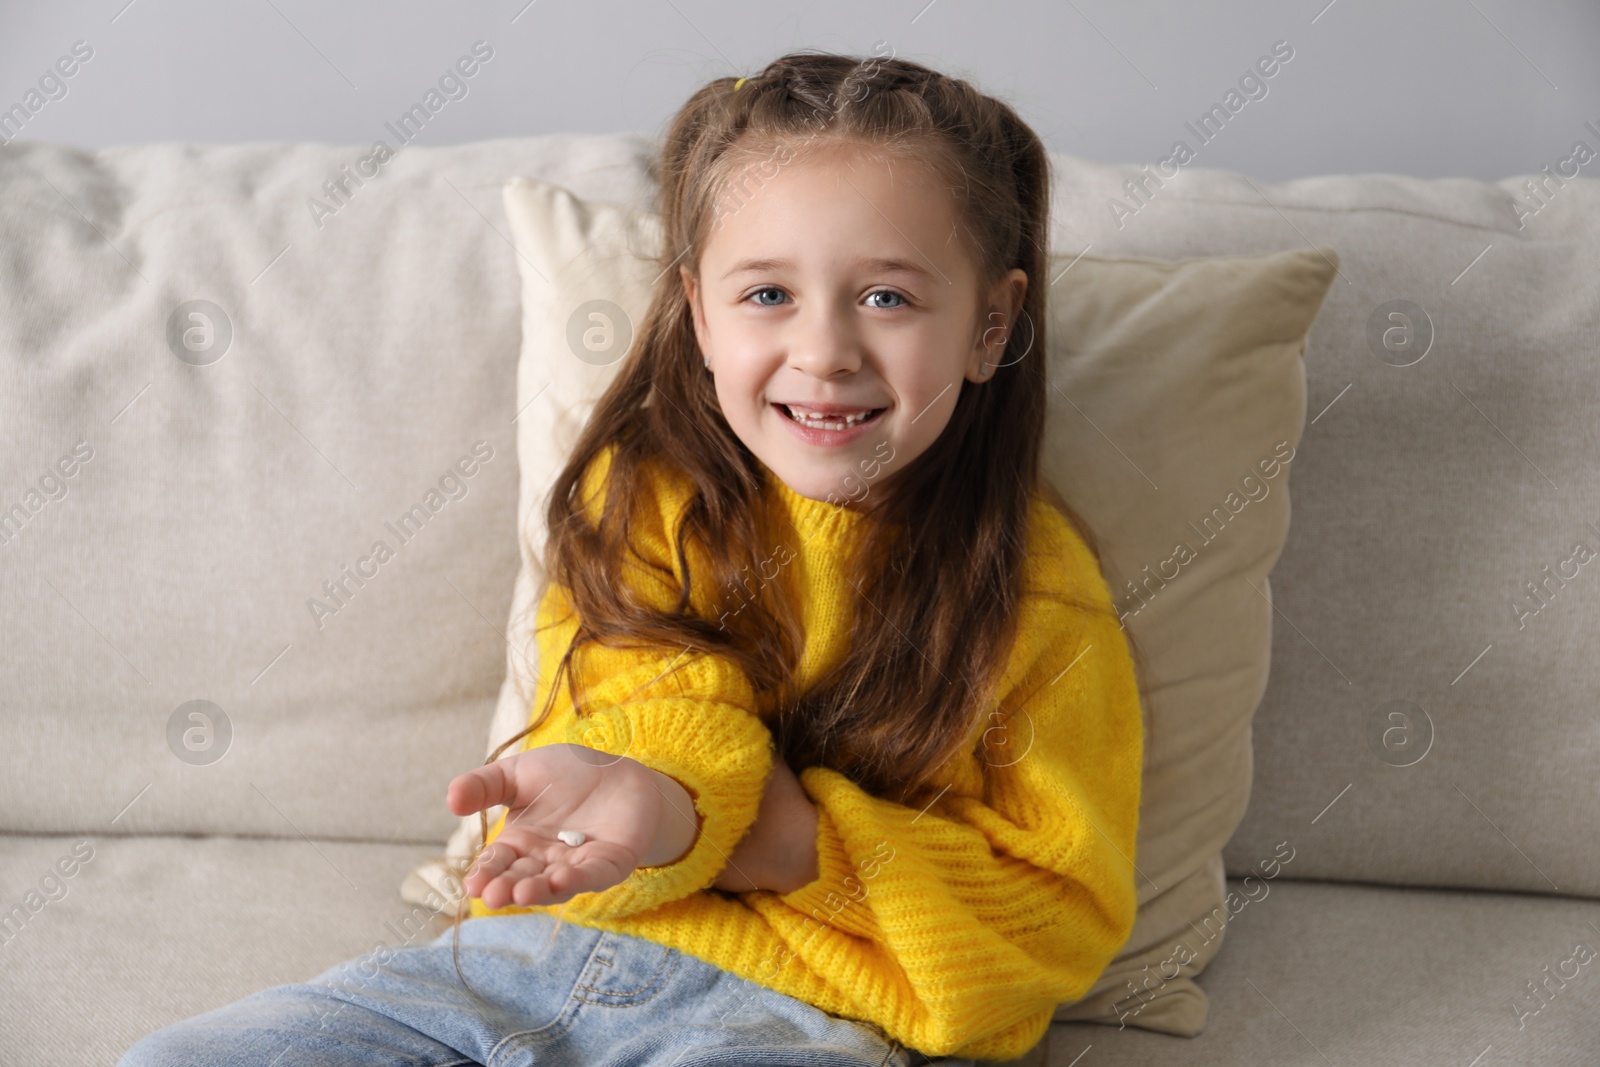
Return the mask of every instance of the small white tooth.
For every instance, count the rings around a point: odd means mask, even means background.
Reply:
[[[841,420],[840,416],[820,416],[799,412],[790,406],[789,411],[795,420],[814,428],[833,429],[852,426],[863,421],[871,415],[871,410],[845,416]]]
[[[563,842],[569,846],[575,847],[582,844],[586,840],[586,836],[584,832],[575,830],[562,830],[557,832],[557,837]]]

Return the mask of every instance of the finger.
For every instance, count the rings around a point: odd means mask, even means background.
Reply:
[[[453,779],[447,790],[447,805],[454,815],[463,816],[500,804],[508,805],[515,796],[516,784],[506,772],[502,761],[496,761],[462,774]]]
[[[481,897],[487,905],[491,900],[515,903],[520,906],[553,902],[552,893],[558,891],[552,888],[553,873],[560,868],[549,862],[537,847],[537,843],[530,843],[519,856],[483,887]],[[504,906],[503,902],[489,906]]]
[[[522,857],[483,885],[479,894],[484,904],[490,907],[504,907],[513,902],[524,905],[533,901],[515,897],[518,887],[543,878],[545,869],[539,861],[531,857]]]
[[[564,903],[579,893],[590,891],[616,882],[605,882],[595,874],[596,863],[592,860],[587,863],[575,862],[550,865],[538,872],[524,878],[513,886],[512,899],[521,906]]]
[[[502,865],[502,869],[492,873],[485,882],[485,887],[496,881],[503,881],[508,886],[514,886],[520,881],[544,870],[544,863],[531,856],[517,856],[511,863]]]
[[[559,862],[537,852],[534,844],[530,842],[527,852],[497,866],[495,876],[482,885],[469,888],[469,894],[475,889],[486,907],[499,908],[514,904],[521,907],[563,903],[582,892],[600,891],[620,883],[633,867],[626,857],[606,848],[595,848],[594,841],[577,849],[561,849]]]
[[[547,869],[548,865],[534,856],[528,855],[519,858],[514,862],[503,872],[503,876],[510,878],[514,881],[519,880],[543,873]]]
[[[480,894],[480,898],[485,906],[491,908],[502,908],[518,902],[514,900],[514,890],[528,879],[518,880],[502,875],[483,887]]]
[[[547,895],[542,902],[549,903],[562,903],[581,893],[603,891],[622,882],[633,869],[634,865],[630,859],[625,859],[612,848],[595,848],[581,846],[566,855],[566,863],[550,863],[545,880]]]
[[[506,843],[498,840],[489,845],[478,857],[464,878],[462,883],[468,888],[469,894],[473,889],[481,890],[520,857],[521,853]]]
[[[528,876],[515,883],[511,891],[511,899],[520,906],[554,903],[555,891],[552,886],[553,870]]]
[[[558,903],[560,894],[568,889],[573,876],[569,867],[549,867],[535,857],[521,857],[479,885],[469,885],[469,895],[477,895],[488,908],[501,908],[513,904],[524,907],[539,904]]]
[[[508,873],[514,865],[521,863],[517,870],[518,874],[535,873],[542,869],[542,859],[538,865],[528,866],[533,862],[529,857],[542,856],[551,845],[548,840],[521,828],[506,830],[493,839],[470,869],[468,876],[463,880],[469,894],[479,894],[493,880]]]

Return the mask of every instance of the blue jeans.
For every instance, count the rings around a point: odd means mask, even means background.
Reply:
[[[431,943],[382,950],[338,965],[307,982],[280,985],[156,1031],[133,1045],[118,1067],[332,1067],[336,1065],[408,1065],[412,1067],[544,1067],[766,1065],[790,1067],[918,1067],[925,1064],[974,1067],[972,1059],[931,1059],[886,1038],[876,1026],[827,1013],[676,950],[641,938],[562,922],[543,912],[466,919],[459,928],[461,971],[481,1001],[461,986],[452,957],[452,932],[447,930]]]

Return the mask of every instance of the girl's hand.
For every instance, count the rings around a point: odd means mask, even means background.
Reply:
[[[610,755],[577,744],[555,743],[527,750],[457,776],[448,787],[447,804],[455,815],[466,815],[499,804],[509,808],[502,831],[477,859],[463,879],[463,891],[492,908],[563,903],[582,892],[598,892],[622,882],[642,863],[656,864],[676,857],[649,856],[667,802],[655,771],[630,758]],[[580,846],[569,846],[556,836],[559,830],[582,830],[586,839]]]
[[[794,772],[781,757],[775,756],[756,821],[731,854],[729,862],[713,883],[715,888],[733,892],[745,892],[759,889],[787,893],[813,882],[819,875],[816,845],[818,811],[804,790]]]

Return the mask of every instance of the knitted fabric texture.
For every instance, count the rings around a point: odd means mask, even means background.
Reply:
[[[921,811],[876,797],[828,767],[797,768],[802,787],[817,806],[818,878],[793,892],[728,893],[711,887],[755,819],[775,754],[764,706],[741,670],[721,655],[586,645],[573,660],[585,687],[586,715],[576,716],[563,683],[548,716],[524,747],[568,741],[637,760],[682,782],[701,816],[701,830],[687,853],[671,864],[635,870],[622,884],[557,905],[490,909],[473,897],[472,917],[544,910],[581,925],[630,934],[679,950],[825,1011],[875,1024],[893,1039],[930,1055],[1005,1060],[1021,1057],[1042,1039],[1056,1006],[1084,996],[1130,935],[1138,907],[1134,870],[1144,737],[1133,663],[1116,615],[1094,616],[1057,599],[1069,596],[1110,608],[1110,592],[1089,549],[1061,513],[1037,495],[1030,506],[1024,588],[1049,594],[1027,596],[992,714],[975,719],[970,744],[940,770],[937,798]],[[848,507],[801,497],[767,469],[764,502],[786,556],[775,577],[800,598],[808,638],[797,673],[802,688],[824,676],[847,651],[853,588],[841,564],[867,516]],[[654,504],[636,519],[625,580],[644,601],[667,611],[677,603],[682,574],[671,545],[692,484],[651,467]],[[541,598],[536,624],[541,675],[534,711],[545,705],[551,677],[576,632],[577,621],[558,585]],[[609,450],[585,474],[582,497],[592,520],[599,515]],[[691,609],[717,619],[729,598],[692,588]],[[691,574],[706,574],[690,545]]]

